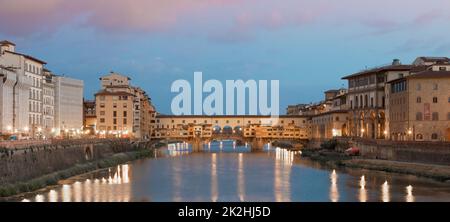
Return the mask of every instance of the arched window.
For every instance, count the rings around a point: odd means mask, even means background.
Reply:
[[[437,133],[433,133],[431,136],[432,141],[433,140],[437,140],[438,138],[438,134]]]
[[[416,115],[416,120],[418,121],[422,121],[423,120],[423,116],[422,112],[417,112]]]
[[[416,136],[416,140],[423,140],[423,135],[421,134],[417,134]]]
[[[416,103],[421,103],[421,97],[417,97],[416,101],[418,102]]]

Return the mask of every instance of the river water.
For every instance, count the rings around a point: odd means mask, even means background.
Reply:
[[[203,152],[193,152],[187,144],[172,144],[156,153],[154,158],[140,160],[108,169],[78,176],[61,182],[59,186],[49,187],[38,192],[19,197],[16,201],[61,202],[95,202],[148,201],[169,202],[174,201],[201,202],[230,201],[234,202],[245,201],[264,201],[349,202],[377,202],[382,201],[403,202],[426,201],[450,201],[450,184],[437,182],[427,179],[404,175],[363,170],[347,169],[334,169],[324,168],[320,164],[301,157],[300,152],[292,152],[279,148],[267,146],[263,152],[251,152],[251,148],[244,146],[236,146],[232,140],[221,142],[214,142],[205,146]]]

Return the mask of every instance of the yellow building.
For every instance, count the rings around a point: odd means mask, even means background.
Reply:
[[[392,140],[440,141],[450,141],[450,64],[437,64],[430,67],[425,71],[389,82],[390,95],[389,102],[390,107],[389,112],[391,117],[389,124],[390,132],[387,132]]]
[[[102,90],[96,94],[96,103],[97,135],[104,137],[130,137],[144,139],[150,139],[153,133],[156,115],[155,114],[155,109],[151,102],[150,98],[143,89],[136,87],[130,85],[130,78],[126,76],[112,72],[111,73],[100,78]]]
[[[105,90],[103,90],[95,94],[96,102],[97,129],[97,133],[102,137],[133,137],[132,131],[133,127],[133,103],[134,95],[130,93],[124,92],[112,92]]]

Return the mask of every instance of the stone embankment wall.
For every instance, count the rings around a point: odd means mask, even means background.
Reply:
[[[420,163],[444,165],[450,165],[450,142],[428,142],[406,141],[401,142],[395,141],[373,140],[355,140],[350,143],[351,145],[360,148],[361,156],[366,158],[398,161]]]
[[[358,139],[342,138],[337,138],[338,145],[335,149],[340,152],[344,152],[347,148],[356,147],[360,150],[361,157],[369,159],[376,159],[396,161],[419,163],[443,165],[450,165],[450,142],[430,142],[408,141],[371,140],[356,138]],[[308,145],[307,148],[319,149],[325,141],[321,140],[311,140]]]
[[[26,148],[0,148],[0,185],[9,184],[26,181],[51,173],[72,167],[78,164],[82,164],[104,159],[119,153],[123,153],[135,151],[142,148],[142,143],[134,142],[127,140],[102,140],[95,139],[91,140],[80,140],[54,141],[49,144],[43,144],[33,145]]]

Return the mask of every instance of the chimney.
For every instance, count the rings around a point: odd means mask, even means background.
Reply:
[[[401,65],[401,63],[399,59],[393,59],[392,65]]]

